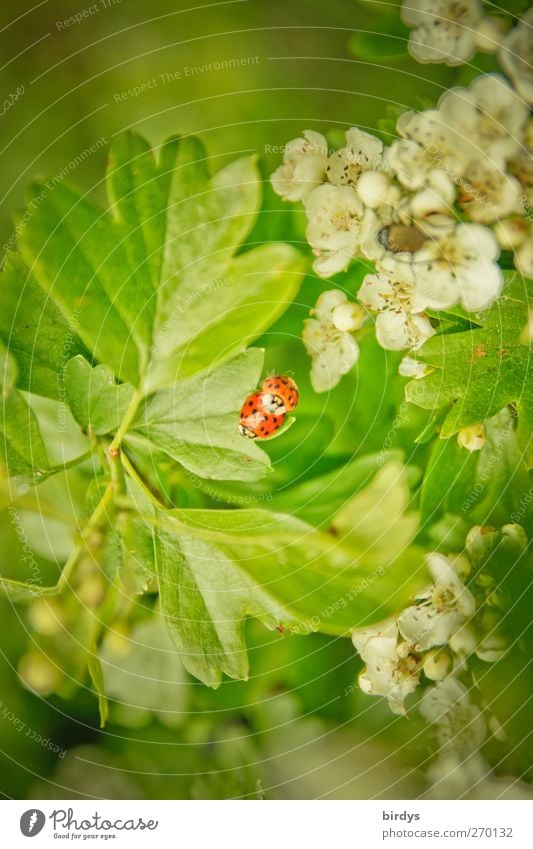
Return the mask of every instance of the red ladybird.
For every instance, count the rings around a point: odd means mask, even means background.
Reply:
[[[248,396],[241,410],[240,417],[239,432],[244,436],[252,439],[256,438],[265,439],[270,436],[281,427],[285,419],[285,414],[276,412],[273,413],[266,410],[263,403],[264,393],[260,390]]]
[[[261,387],[263,395],[263,407],[270,413],[283,413],[292,412],[298,404],[299,395],[297,385],[290,377],[283,375],[276,375],[266,378]]]

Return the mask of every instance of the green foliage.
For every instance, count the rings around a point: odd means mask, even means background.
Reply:
[[[413,380],[406,387],[406,399],[424,408],[433,410],[452,404],[441,426],[441,437],[450,437],[465,426],[484,421],[510,403],[517,408],[519,419],[517,436],[529,466],[533,465],[533,452],[531,441],[533,398],[530,351],[522,336],[528,319],[527,282],[514,273],[509,276],[504,293],[486,313],[475,316],[478,327],[437,335],[428,340],[417,354],[417,358],[434,368],[432,373],[420,380]]]
[[[85,664],[99,700],[101,723],[107,722],[109,675],[97,660],[108,631],[121,617],[120,594],[148,599],[158,591],[163,616],[186,669],[205,683],[216,687],[224,676],[247,679],[249,672],[244,626],[248,616],[280,631],[347,635],[355,627],[375,622],[393,612],[423,580],[423,552],[412,544],[418,521],[409,511],[408,471],[386,451],[378,459],[362,457],[331,478],[331,464],[320,467],[316,479],[296,486],[283,511],[259,509],[213,509],[200,498],[199,509],[182,509],[182,490],[192,492],[200,480],[228,482],[228,486],[259,486],[274,467],[268,452],[238,434],[238,413],[246,396],[259,385],[264,372],[263,349],[246,347],[277,320],[295,299],[305,262],[295,249],[280,243],[241,246],[253,228],[260,204],[260,181],[253,157],[227,164],[210,178],[205,150],[196,139],[169,140],[156,158],[144,140],[130,133],[118,138],[111,149],[107,180],[111,210],[100,209],[58,180],[36,189],[20,233],[21,258],[12,255],[2,279],[4,335],[24,319],[26,335],[22,334],[20,384],[52,399],[34,406],[40,416],[52,415],[69,444],[69,468],[90,458],[85,496],[74,520],[78,529],[67,561],[56,583],[32,585],[5,577],[3,591],[32,605],[40,597],[68,598],[71,586],[85,607],[75,623],[76,644],[70,648],[47,636],[42,652],[61,653],[72,680],[79,680]],[[4,439],[9,473],[32,483],[64,466],[50,466],[34,414],[16,389],[17,372],[9,359]],[[291,438],[296,462],[305,473],[317,450],[312,438],[301,452],[299,434]],[[283,477],[283,456],[291,417],[270,450]],[[383,506],[392,519],[395,533],[375,538]],[[320,425],[326,445],[336,429],[327,419]],[[33,350],[39,351],[37,373],[27,364]],[[4,293],[13,282],[23,306]],[[156,711],[159,695],[154,692],[143,706]],[[84,437],[86,451],[80,455],[76,423]],[[28,301],[37,293],[34,310],[43,310],[43,326]],[[382,352],[371,346],[369,353],[384,367]],[[367,419],[359,412],[358,427],[368,428]],[[171,481],[181,476],[177,495]],[[121,697],[121,683],[109,691]],[[57,686],[67,693],[67,677]],[[362,381],[362,393],[375,389]],[[66,426],[65,403],[72,418]]]

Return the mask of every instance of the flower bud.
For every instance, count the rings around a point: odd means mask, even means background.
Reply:
[[[18,668],[18,673],[22,681],[26,688],[43,696],[48,695],[56,689],[60,679],[60,671],[48,657],[39,651],[32,651],[21,658]]]
[[[385,204],[393,204],[398,201],[401,193],[398,187],[393,184],[389,176],[383,172],[373,171],[366,171],[360,177],[357,184],[357,193],[365,205],[371,208],[376,208]]]
[[[480,423],[460,429],[457,435],[457,441],[460,447],[464,448],[471,452],[482,450],[486,440],[484,426]]]
[[[525,219],[517,217],[513,217],[498,221],[494,228],[494,233],[501,247],[506,250],[512,250],[519,246],[525,239],[529,231],[529,226]]]
[[[467,534],[465,545],[466,552],[471,561],[476,564],[483,562],[489,558],[498,542],[499,538],[499,533],[494,527],[487,525],[482,526],[476,525]]]
[[[475,33],[476,46],[479,50],[486,53],[496,53],[500,46],[504,36],[506,28],[506,23],[504,19],[491,16],[483,16],[476,26]]]
[[[79,601],[85,606],[94,608],[98,606],[102,601],[105,595],[107,587],[106,582],[102,576],[98,574],[92,574],[83,580],[78,588],[77,593]]]
[[[452,659],[447,651],[440,649],[435,649],[424,655],[422,662],[422,669],[427,678],[436,681],[440,681],[447,677],[452,668]]]
[[[103,640],[103,645],[106,650],[115,655],[119,655],[124,657],[130,654],[133,644],[130,638],[128,629],[124,623],[118,623],[106,631]]]
[[[32,604],[28,609],[28,619],[33,630],[40,634],[48,636],[54,636],[60,634],[64,629],[64,621],[63,612],[59,604],[54,600],[39,599]]]
[[[491,634],[484,639],[479,646],[476,651],[477,656],[483,661],[488,662],[495,662],[499,660],[504,656],[506,649],[506,643],[504,639],[496,634]]]
[[[334,308],[332,315],[332,320],[337,330],[344,332],[348,332],[359,329],[363,324],[365,317],[365,312],[360,306],[354,303],[346,302]]]
[[[460,657],[468,656],[475,651],[477,644],[477,639],[472,629],[467,626],[463,626],[450,637],[449,644],[451,650]]]

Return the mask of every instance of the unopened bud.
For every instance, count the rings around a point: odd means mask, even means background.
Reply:
[[[354,303],[347,302],[335,308],[332,313],[332,321],[338,331],[345,332],[349,332],[360,328],[365,320],[365,312],[360,306]]]
[[[482,450],[486,440],[485,433],[485,427],[480,423],[460,429],[457,435],[457,441],[460,447],[464,448],[471,452]]]
[[[48,636],[54,636],[60,633],[64,630],[64,625],[63,612],[59,604],[53,600],[39,599],[32,604],[28,609],[28,615],[29,623],[35,632]]]
[[[18,673],[24,685],[30,690],[44,696],[53,692],[56,688],[60,679],[60,672],[56,665],[43,653],[36,651],[32,651],[21,658],[18,668]]]
[[[476,44],[479,50],[486,53],[496,53],[501,45],[506,28],[506,22],[501,18],[489,16],[483,16],[476,26],[475,33]]]
[[[107,586],[106,581],[98,574],[93,574],[84,579],[76,591],[80,602],[87,607],[96,607],[102,602],[106,592]]]
[[[436,681],[440,681],[447,677],[452,668],[452,660],[449,654],[444,650],[439,649],[430,651],[423,657],[422,664],[423,671],[427,678]]]

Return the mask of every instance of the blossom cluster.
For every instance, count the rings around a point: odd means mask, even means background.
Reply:
[[[465,553],[453,556],[431,553],[426,562],[433,582],[397,615],[373,627],[353,631],[352,640],[365,665],[359,677],[360,688],[367,694],[386,697],[392,713],[403,715],[406,711],[405,699],[423,687],[417,709],[428,724],[435,727],[438,752],[427,777],[434,786],[444,781],[446,792],[461,795],[454,782],[460,782],[466,786],[487,781],[488,768],[479,750],[487,734],[487,719],[471,698],[472,677],[467,688],[461,679],[469,680],[469,660],[474,656],[485,662],[496,662],[504,656],[507,646],[498,628],[503,609],[492,578],[479,568],[479,563],[499,544],[508,545],[522,551],[528,542],[520,525],[506,525],[500,531],[478,526],[472,528],[467,537]],[[497,726],[496,717],[490,717],[490,725]],[[465,759],[471,768],[464,771]]]
[[[497,54],[500,64],[512,81],[521,97],[531,105],[533,101],[533,64],[531,28],[533,24],[533,10],[529,9],[514,27],[510,27],[510,19],[486,14],[481,0],[404,0],[401,10],[402,21],[408,26],[413,28],[409,36],[408,49],[412,56],[421,63],[444,63],[450,66],[462,65],[470,60],[476,51]]]
[[[374,264],[358,292],[358,300],[376,319],[377,340],[385,349],[416,351],[434,332],[432,311],[446,310],[458,305],[475,312],[487,310],[502,292],[503,274],[498,262],[501,249],[514,251],[514,264],[525,277],[533,277],[533,120],[521,94],[500,74],[486,74],[475,79],[469,87],[446,90],[436,108],[419,112],[407,111],[397,121],[398,138],[386,147],[379,138],[357,127],[347,129],[345,146],[331,153],[322,134],[309,130],[286,146],[284,162],[270,177],[274,190],[286,200],[303,202],[308,220],[306,234],[315,256],[314,271],[324,279],[345,270],[354,257]],[[334,387],[357,358],[356,348],[345,335],[360,327],[359,316],[351,328],[346,323],[335,347],[323,302],[314,309],[324,333],[321,339],[315,319],[306,323],[303,340],[313,360],[312,383],[317,392]],[[409,358],[402,364],[405,375],[420,376],[424,369]]]

